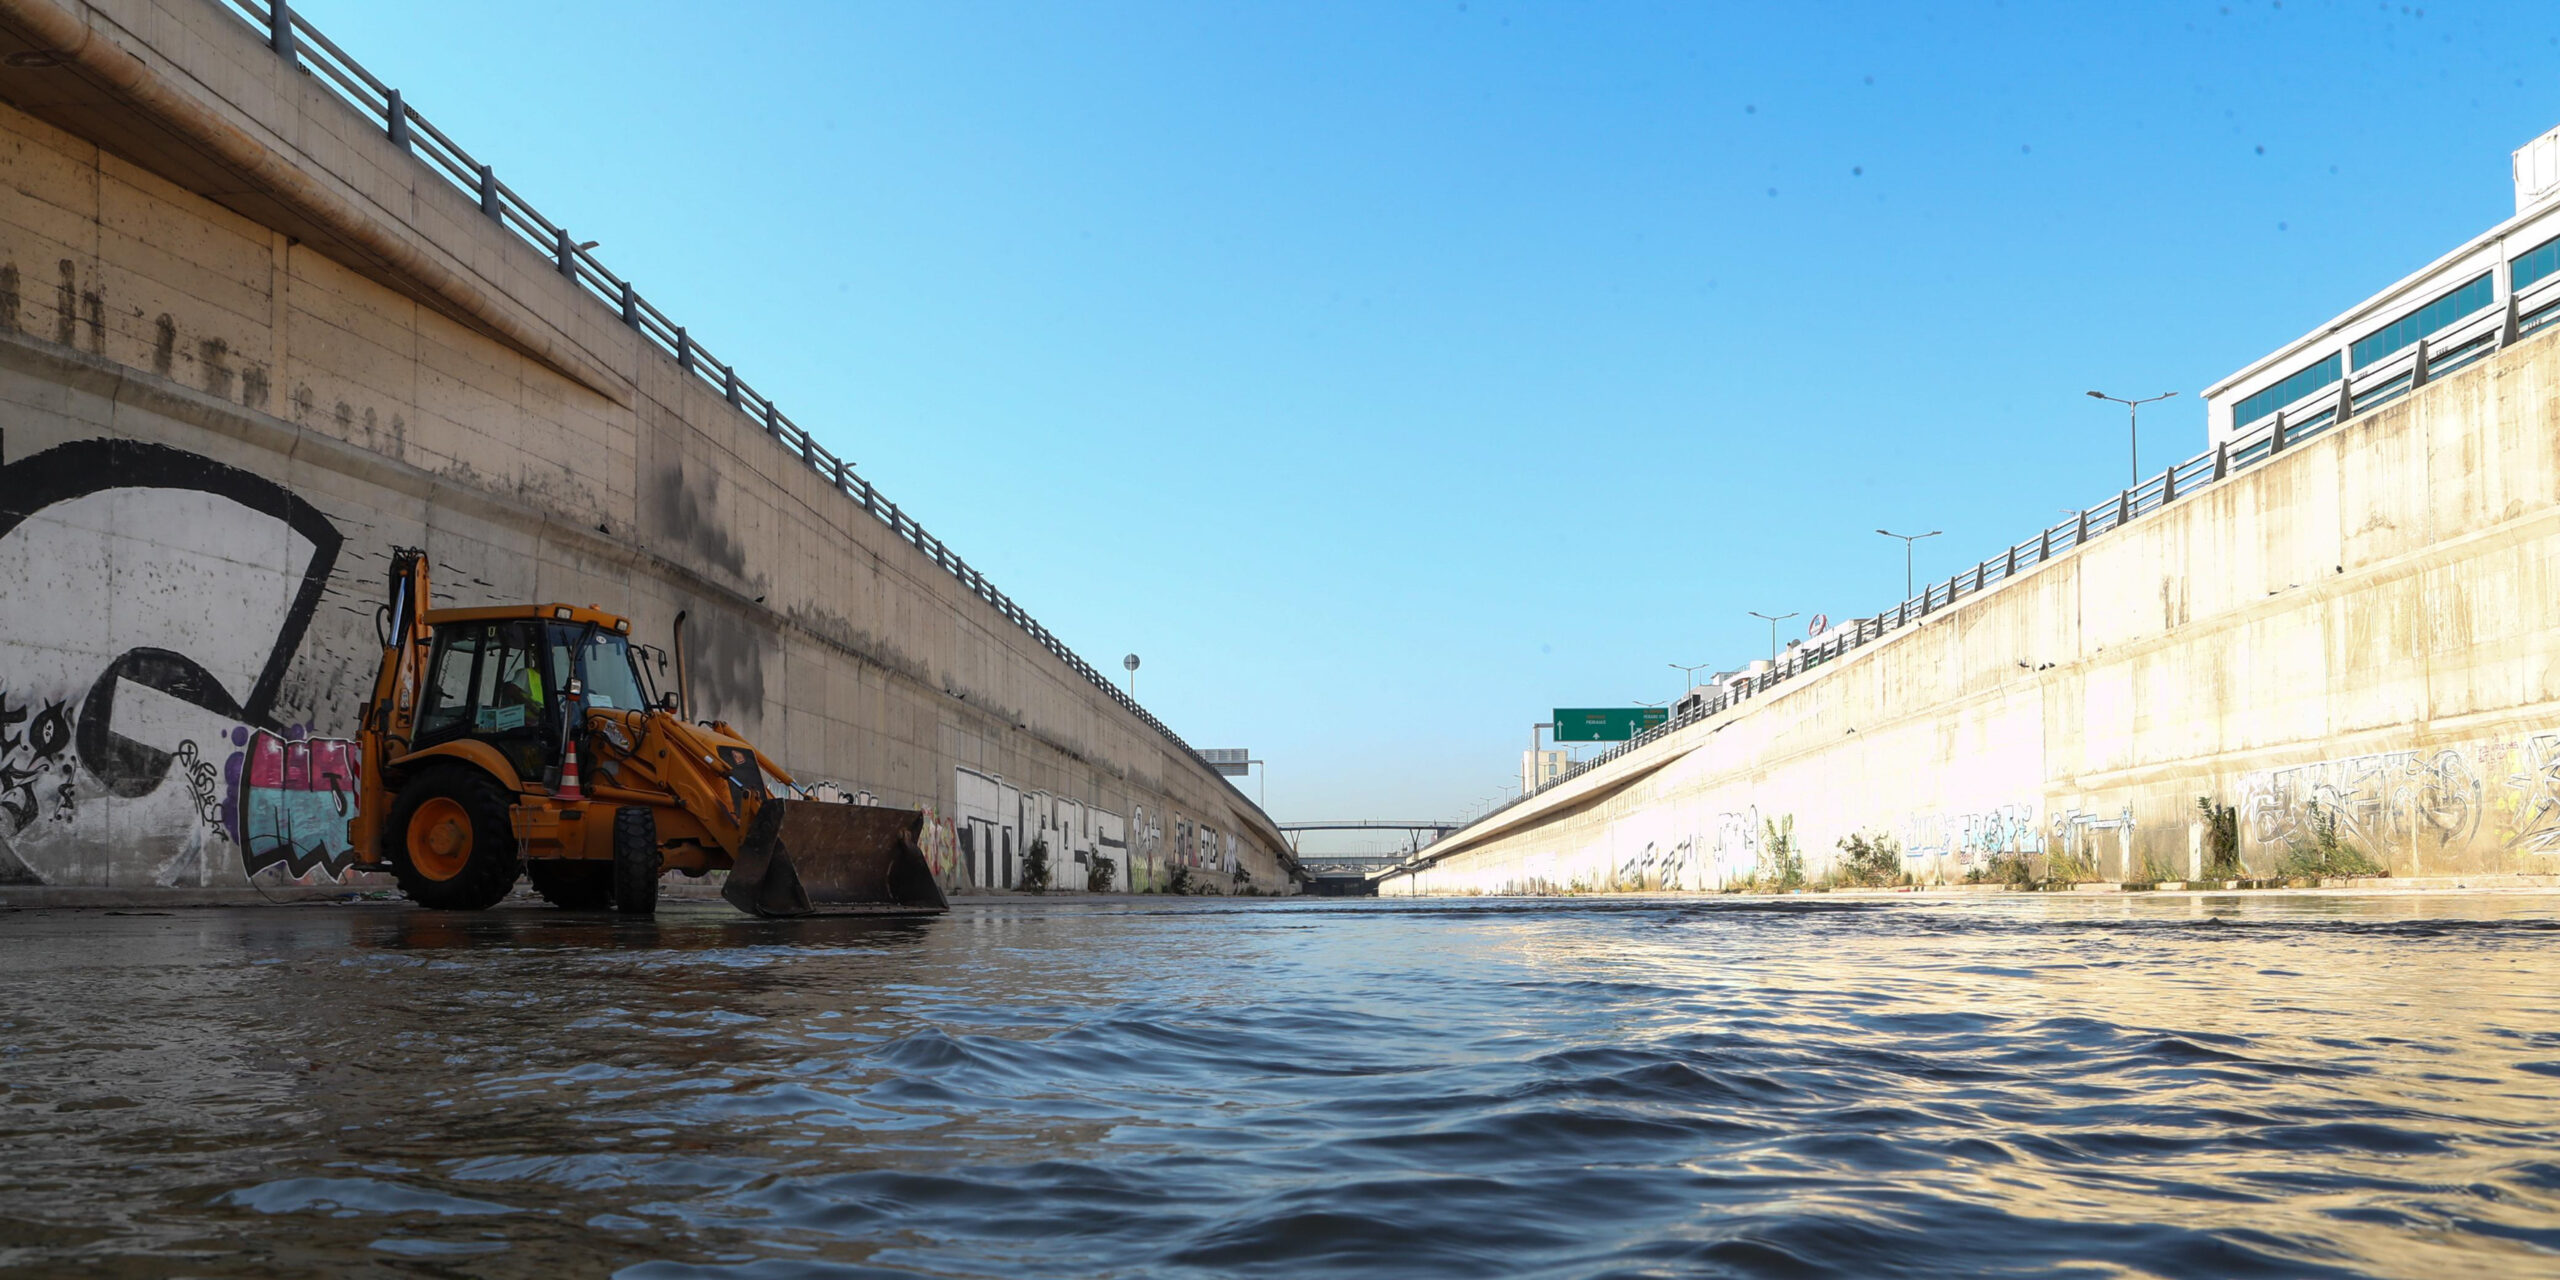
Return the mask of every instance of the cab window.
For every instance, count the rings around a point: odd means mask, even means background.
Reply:
[[[415,735],[422,739],[462,728],[469,723],[472,680],[489,628],[482,624],[458,624],[437,628],[426,691],[416,722]]]
[[[481,660],[475,693],[472,724],[475,734],[490,735],[543,727],[554,691],[531,627],[523,624],[502,624],[496,631]]]
[[[586,707],[598,710],[636,710],[647,705],[626,639],[617,634],[595,629],[587,634],[583,647],[581,671]]]

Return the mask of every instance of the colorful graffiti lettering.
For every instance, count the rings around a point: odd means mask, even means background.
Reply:
[[[244,865],[251,874],[278,865],[297,880],[319,870],[337,877],[351,864],[354,852],[347,838],[347,823],[353,815],[359,760],[356,743],[338,739],[289,740],[269,731],[241,731],[246,743],[239,765],[233,837],[241,847]]]

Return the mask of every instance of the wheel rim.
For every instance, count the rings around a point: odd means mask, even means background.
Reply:
[[[474,840],[469,812],[457,801],[448,797],[433,797],[422,803],[414,812],[406,833],[406,850],[412,868],[430,880],[447,881],[460,874],[469,861]]]

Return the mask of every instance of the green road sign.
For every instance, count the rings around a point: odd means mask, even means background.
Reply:
[[[1626,741],[1644,729],[1662,725],[1668,721],[1668,711],[1663,708],[1560,708],[1553,711],[1553,738],[1560,742],[1585,741]]]

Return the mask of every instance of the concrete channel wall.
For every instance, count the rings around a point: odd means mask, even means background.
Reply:
[[[2091,880],[2181,879],[2199,875],[2206,842],[2198,798],[2234,806],[2245,865],[2263,876],[2330,824],[2338,841],[2401,876],[2560,872],[2560,402],[2560,330],[2522,343],[2178,502],[1729,712],[1687,727],[1445,840],[1380,886],[1386,895],[1719,889],[1752,878],[1777,831],[1791,826],[1809,874],[1820,877],[1850,834],[1892,836],[1917,881],[1961,880],[2003,854],[2072,859]]]
[[[589,601],[633,616],[637,638],[662,643],[686,610],[698,715],[726,717],[800,776],[838,796],[931,810],[930,852],[952,885],[1001,885],[1045,839],[1062,889],[1081,890],[1088,857],[1112,858],[1117,889],[1158,887],[1178,869],[1211,891],[1292,891],[1283,837],[1242,793],[768,436],[763,426],[687,371],[225,11],[203,0],[0,1],[0,89],[0,897],[28,886],[209,888],[344,877],[349,738],[379,650],[375,616],[391,547],[427,548],[441,605]]]

